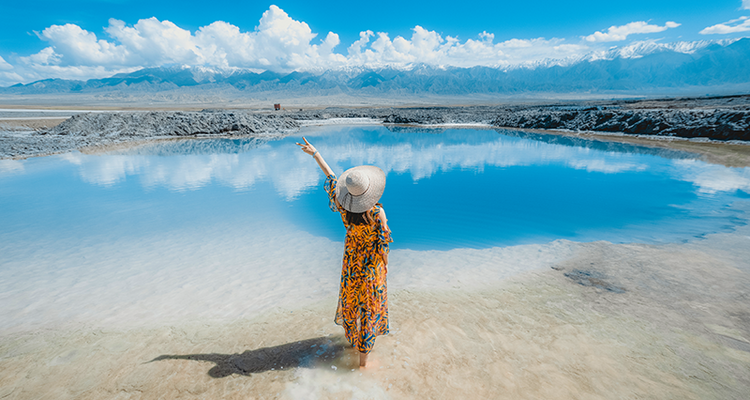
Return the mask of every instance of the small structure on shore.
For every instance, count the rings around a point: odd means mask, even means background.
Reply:
[[[275,104],[274,105],[274,109],[275,111],[279,111],[281,109],[281,105],[277,103]]]

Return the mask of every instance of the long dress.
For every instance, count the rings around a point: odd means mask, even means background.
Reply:
[[[381,223],[380,212],[382,205],[376,204],[370,214],[373,224],[351,225],[347,223],[346,216],[347,211],[336,205],[335,198],[337,180],[335,176],[330,176],[325,183],[325,189],[329,197],[329,205],[332,211],[341,213],[342,220],[346,228],[346,234],[338,304],[335,319],[336,323],[343,326],[347,340],[359,351],[367,354],[372,350],[376,336],[389,334],[387,291],[384,257],[389,251],[389,243],[392,242],[389,229],[384,229]]]

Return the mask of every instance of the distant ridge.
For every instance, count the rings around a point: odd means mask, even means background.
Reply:
[[[172,66],[149,68],[101,79],[79,80],[50,79],[0,88],[0,94],[100,93],[105,92],[150,93],[175,90],[188,93],[218,91],[239,96],[258,92],[279,91],[303,95],[341,93],[376,95],[401,94],[465,95],[474,94],[567,93],[640,92],[678,91],[685,88],[750,86],[750,37],[737,40],[668,43],[643,42],[598,53],[591,53],[578,59],[548,60],[506,68],[480,67],[465,68],[451,67],[436,67],[422,64],[397,67],[370,68],[360,67],[314,72],[300,72],[284,73],[202,67]]]

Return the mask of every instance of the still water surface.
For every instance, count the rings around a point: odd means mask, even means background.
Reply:
[[[247,139],[191,140],[158,143],[101,155],[86,155],[76,152],[56,156],[0,161],[0,237],[5,241],[63,238],[100,239],[141,235],[229,223],[258,233],[273,223],[287,223],[313,235],[341,241],[344,233],[339,217],[329,211],[322,185],[324,177],[313,160],[294,145],[304,134],[317,147],[337,174],[357,164],[377,165],[387,173],[387,184],[383,200],[398,248],[421,250],[431,249],[482,248],[568,239],[577,241],[650,242],[683,241],[709,233],[723,231],[745,222],[740,212],[733,209],[733,202],[750,198],[750,171],[746,168],[730,168],[704,163],[685,153],[620,144],[594,142],[557,136],[493,130],[392,130],[377,126],[359,127],[311,127],[294,136],[276,140]]]

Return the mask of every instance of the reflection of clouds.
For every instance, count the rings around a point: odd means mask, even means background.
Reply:
[[[674,162],[677,169],[675,174],[678,179],[691,182],[698,187],[699,192],[706,193],[713,193],[740,190],[750,193],[750,168],[728,168],[723,166],[708,164],[694,160],[679,160]]]
[[[276,148],[266,145],[248,153],[232,154],[214,154],[180,155],[165,157],[142,155],[120,155],[88,156],[78,153],[67,153],[60,158],[78,166],[81,178],[86,182],[104,186],[110,186],[123,181],[130,175],[139,175],[144,186],[150,188],[161,186],[178,191],[199,189],[214,181],[238,189],[246,189],[251,187],[257,182],[269,180],[280,194],[290,200],[296,197],[307,188],[317,185],[321,178],[315,162],[296,148]]]
[[[315,162],[293,145],[277,142],[263,145],[244,153],[220,154],[189,154],[164,157],[145,154],[125,155],[87,156],[80,154],[66,154],[64,159],[79,166],[82,178],[87,182],[108,186],[124,180],[129,175],[140,175],[144,187],[164,186],[172,190],[194,190],[215,182],[238,189],[248,189],[258,182],[269,181],[278,193],[288,200],[294,199],[303,192],[320,184],[322,177]],[[429,177],[440,171],[446,172],[455,169],[482,171],[486,166],[503,167],[557,164],[594,172],[614,173],[625,171],[642,171],[647,166],[633,160],[639,156],[623,153],[606,153],[589,149],[549,144],[526,140],[504,140],[499,138],[481,143],[445,143],[439,136],[427,141],[409,141],[410,136],[404,136],[402,141],[389,144],[376,143],[368,144],[354,140],[333,144],[325,137],[319,138],[318,147],[335,172],[340,173],[348,166],[367,164],[380,166],[386,173],[410,173],[415,181]]]
[[[482,171],[485,166],[504,167],[559,164],[594,172],[614,173],[625,171],[641,171],[648,167],[644,164],[628,161],[633,155],[621,153],[605,153],[588,149],[546,144],[527,140],[507,142],[499,139],[495,141],[477,144],[437,144],[433,146],[415,146],[409,143],[405,143],[392,146],[369,146],[365,148],[348,146],[335,147],[327,146],[320,146],[336,171],[340,163],[363,164],[376,164],[388,172],[410,172],[414,180],[430,177],[439,171],[447,171],[458,168]],[[617,161],[623,158],[627,161]]]
[[[75,165],[80,165],[82,164],[82,160],[83,158],[80,153],[76,152],[77,153],[64,153],[59,155],[59,159],[60,158],[69,162]]]
[[[128,175],[134,175],[148,170],[149,162],[148,158],[141,156],[107,155],[103,156],[88,156],[78,153],[67,153],[60,157],[73,164],[78,165],[81,177],[86,182],[106,186],[111,186],[125,180]]]
[[[484,142],[467,143],[448,136],[429,137],[404,135],[398,138],[367,144],[358,139],[323,136],[316,138],[316,145],[336,173],[341,173],[347,166],[367,164],[380,166],[386,173],[409,173],[415,181],[455,169],[482,171],[486,166],[507,167],[553,165],[601,173],[639,172],[651,168],[643,155],[617,152],[607,152],[586,148],[551,144],[529,140],[508,140],[500,136]],[[252,188],[258,182],[270,182],[280,195],[289,200],[320,184],[323,177],[314,161],[289,142],[271,142],[245,152],[226,154],[189,154],[169,156],[154,156],[150,154],[89,156],[76,153],[63,155],[64,159],[79,166],[80,174],[84,181],[101,185],[109,186],[125,180],[128,175],[139,175],[144,187],[164,186],[172,190],[196,190],[213,182],[240,190]],[[750,169],[733,169],[692,160],[676,160],[669,163],[673,175],[676,179],[692,182],[703,192],[709,193],[739,189],[750,191]],[[6,160],[0,167],[7,169],[24,167],[11,160]]]
[[[143,174],[143,183],[147,188],[162,185],[175,190],[193,190],[198,189],[210,183],[214,179],[223,180],[220,178],[233,174],[239,164],[238,154],[224,154],[222,155],[207,155],[195,157],[178,157],[171,167],[162,162],[168,160],[163,158],[156,159],[155,165]]]
[[[581,169],[590,172],[615,173],[630,171],[642,171],[647,169],[647,165],[627,162],[608,162],[604,160],[573,160],[567,163],[567,165],[575,169]]]
[[[13,160],[7,159],[9,160],[0,160],[0,173],[21,173],[25,171],[24,165],[22,160]]]

